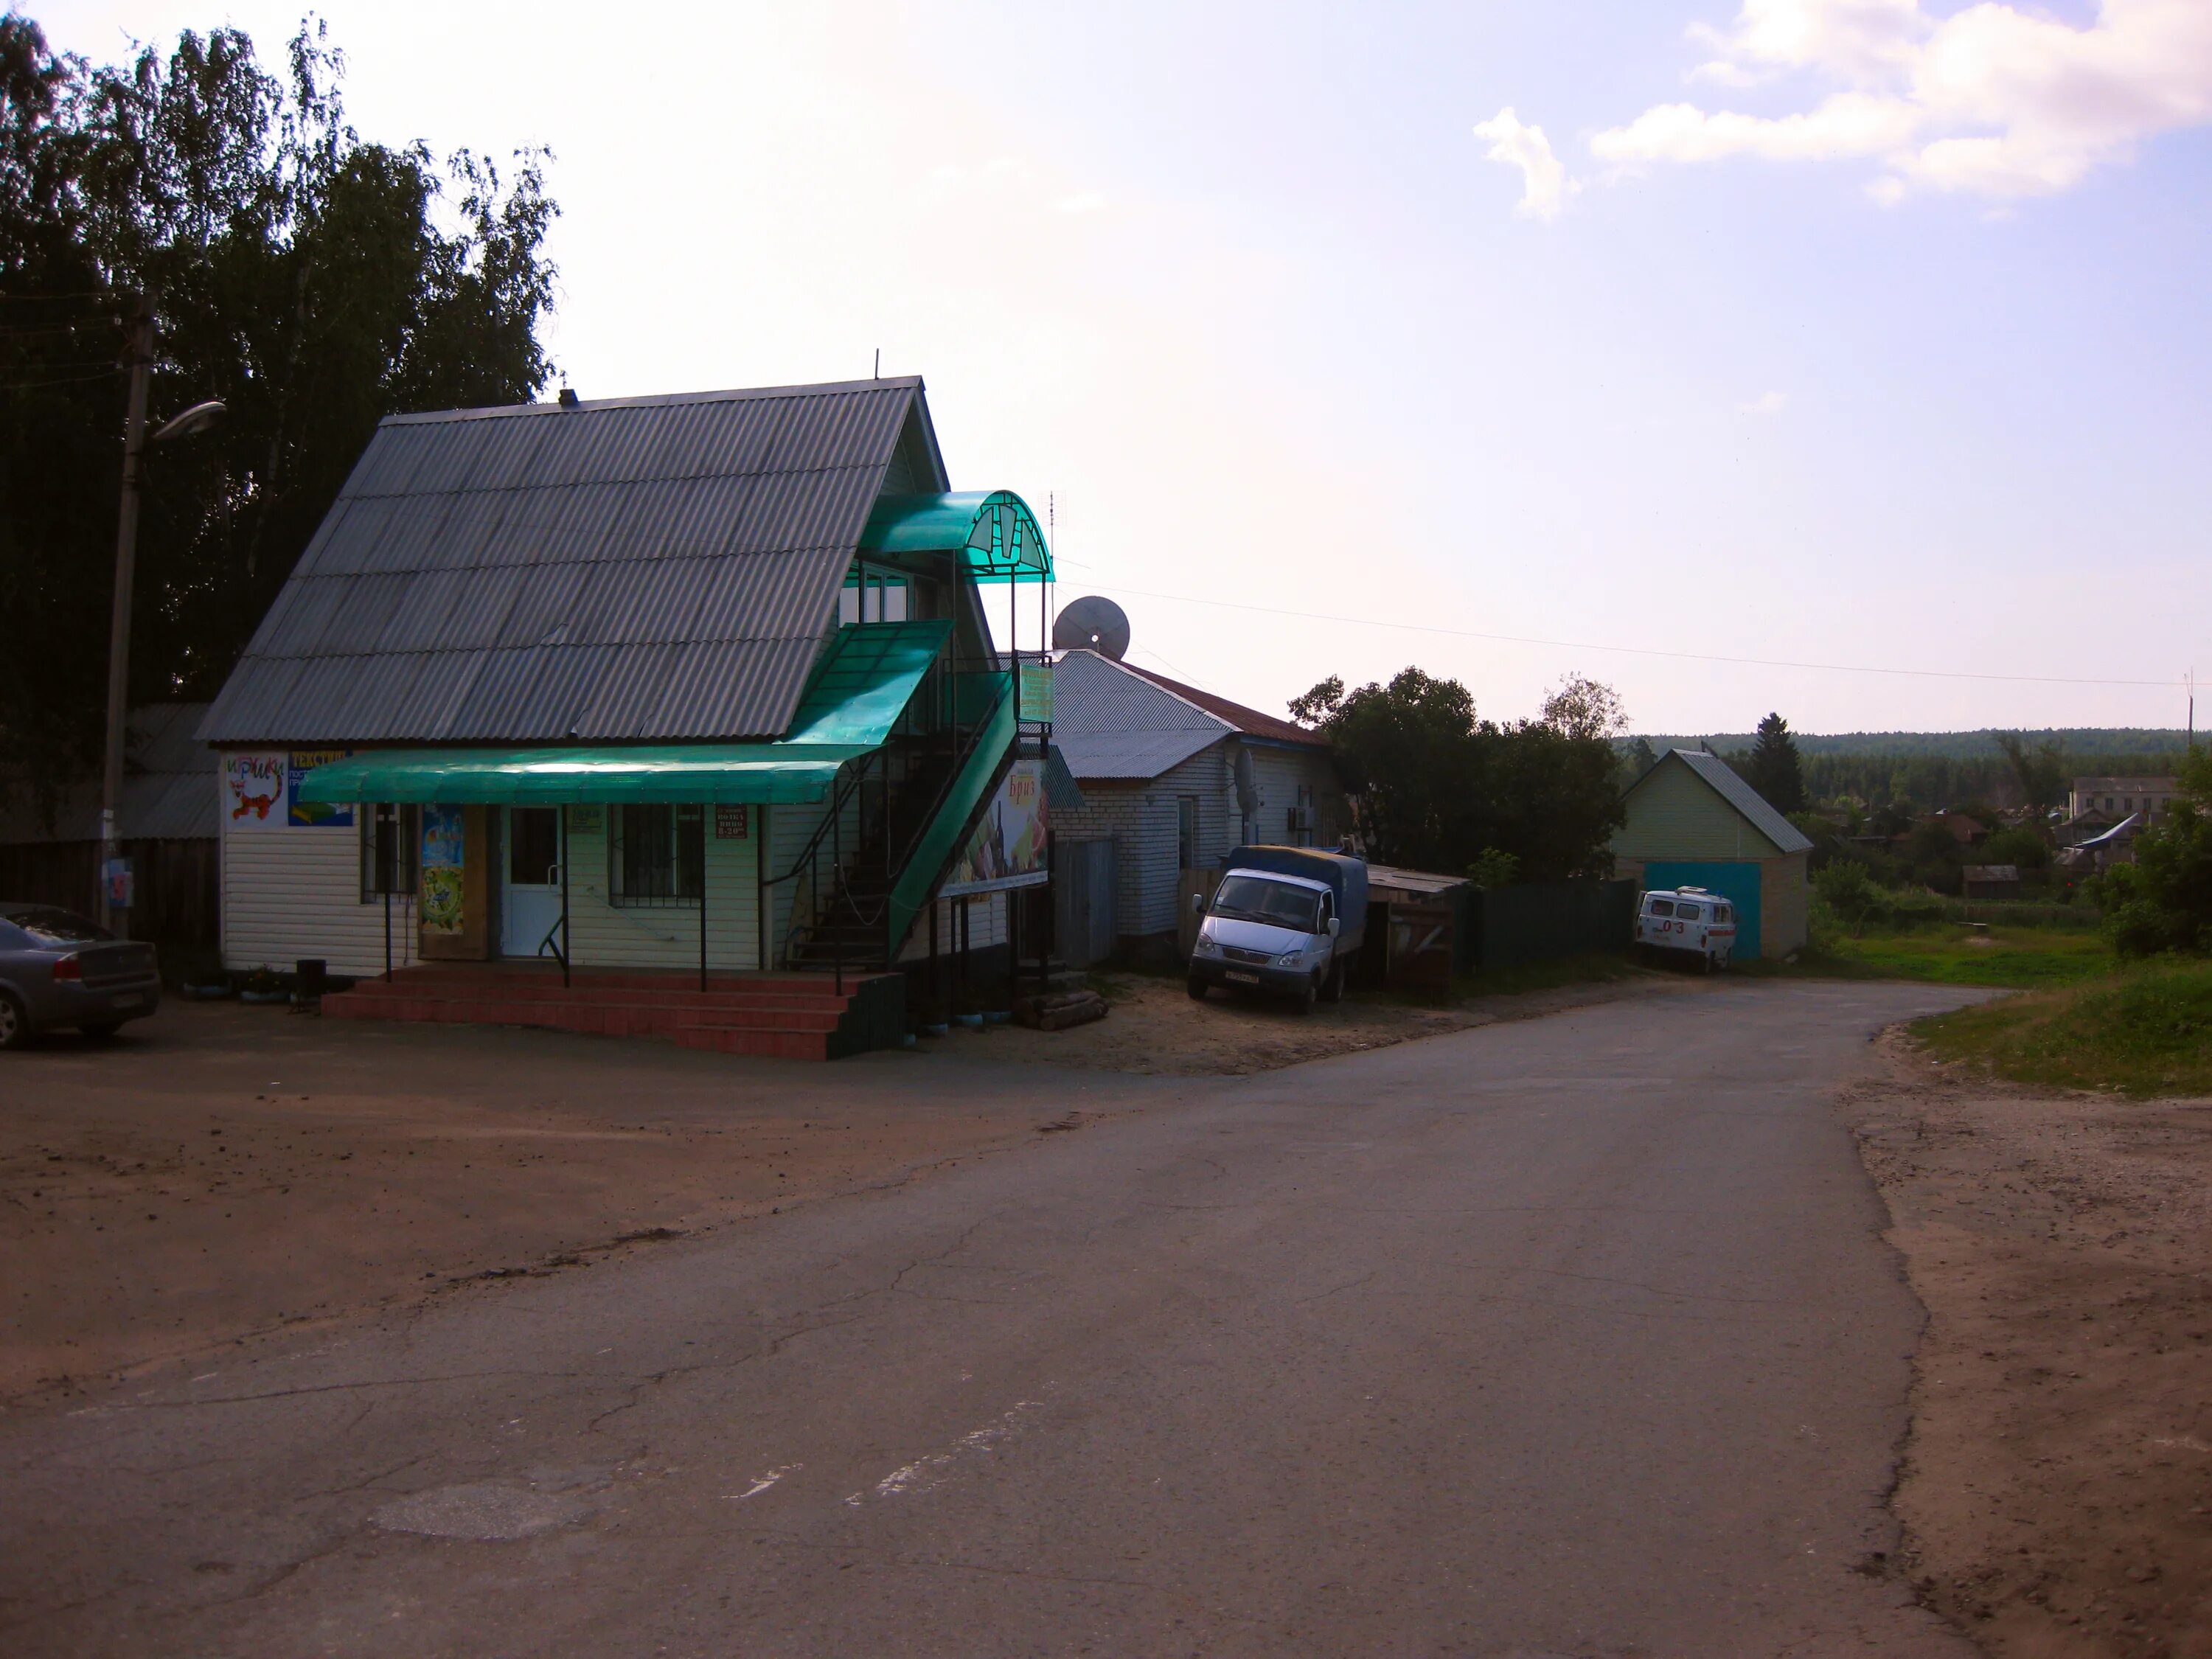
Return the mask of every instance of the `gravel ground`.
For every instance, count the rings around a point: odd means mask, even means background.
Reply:
[[[2143,1103],[2015,1089],[1932,1061],[1905,1037],[1884,1037],[1888,1076],[1846,1092],[1844,1107],[1894,1220],[1891,1234],[1930,1319],[1917,1358],[1912,1435],[1895,1505],[1908,1530],[1907,1571],[1926,1601],[1974,1632],[1990,1652],[2025,1659],[2088,1659],[2088,1656],[2212,1656],[2212,1103]]]

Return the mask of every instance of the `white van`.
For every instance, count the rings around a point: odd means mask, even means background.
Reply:
[[[1644,893],[1636,921],[1634,941],[1639,948],[1695,955],[1705,972],[1728,968],[1737,933],[1733,903],[1698,886],[1655,890]]]

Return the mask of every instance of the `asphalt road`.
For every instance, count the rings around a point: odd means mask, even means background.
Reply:
[[[0,1422],[0,1650],[31,1655],[1009,1655],[1929,1656],[1972,1653],[1873,1565],[1895,1542],[1881,1498],[1893,1475],[1920,1313],[1881,1237],[1881,1208],[1827,1099],[1884,1022],[1966,1000],[1937,988],[1746,981],[1506,1025],[1218,1084],[872,1197],[837,1200],[589,1271],[500,1286],[294,1352],[271,1349]],[[851,1066],[854,1088],[897,1087],[902,1066],[968,1063],[887,1056]],[[976,1063],[977,1086],[1050,1088],[1050,1077]]]

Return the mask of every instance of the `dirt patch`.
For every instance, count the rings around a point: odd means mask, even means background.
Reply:
[[[1890,1235],[1930,1316],[1917,1360],[1913,1426],[1895,1504],[1908,1536],[1907,1571],[1925,1599],[1998,1654],[2028,1659],[2087,1659],[2091,1656],[2212,1656],[2212,1103],[2130,1103],[2016,1089],[1931,1060],[1906,1037],[1884,1036],[1887,1075],[1848,1092],[1844,1104],[1893,1219]]]
[[[1158,1091],[1133,1079],[1033,1090],[1006,1090],[985,1070],[890,1054],[831,1066],[732,1060],[665,1045],[505,1030],[295,1019],[279,1009],[181,1004],[101,1047],[61,1036],[0,1061],[0,1401],[228,1344],[259,1332],[451,1293],[483,1281],[566,1270],[836,1194],[890,1187],[929,1170],[1075,1128]]]
[[[1301,1014],[1286,1003],[1215,992],[1201,1003],[1189,999],[1182,979],[1133,975],[1102,977],[1097,982],[1111,1006],[1106,1019],[1054,1033],[994,1025],[977,1034],[957,1028],[945,1038],[923,1041],[925,1052],[976,1054],[1042,1064],[1152,1075],[1243,1075],[1481,1025],[1644,995],[1693,993],[1706,982],[1677,973],[1638,969],[1619,978],[1513,994],[1476,997],[1444,1008],[1359,995]]]

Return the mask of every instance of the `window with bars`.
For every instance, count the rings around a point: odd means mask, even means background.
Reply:
[[[386,803],[365,806],[356,814],[360,827],[360,901],[365,904],[380,900],[387,893],[402,896],[413,896],[418,884],[421,830],[419,805]]]
[[[691,906],[699,903],[703,886],[704,813],[699,805],[615,805],[609,810],[609,893],[612,904],[629,907]]]

